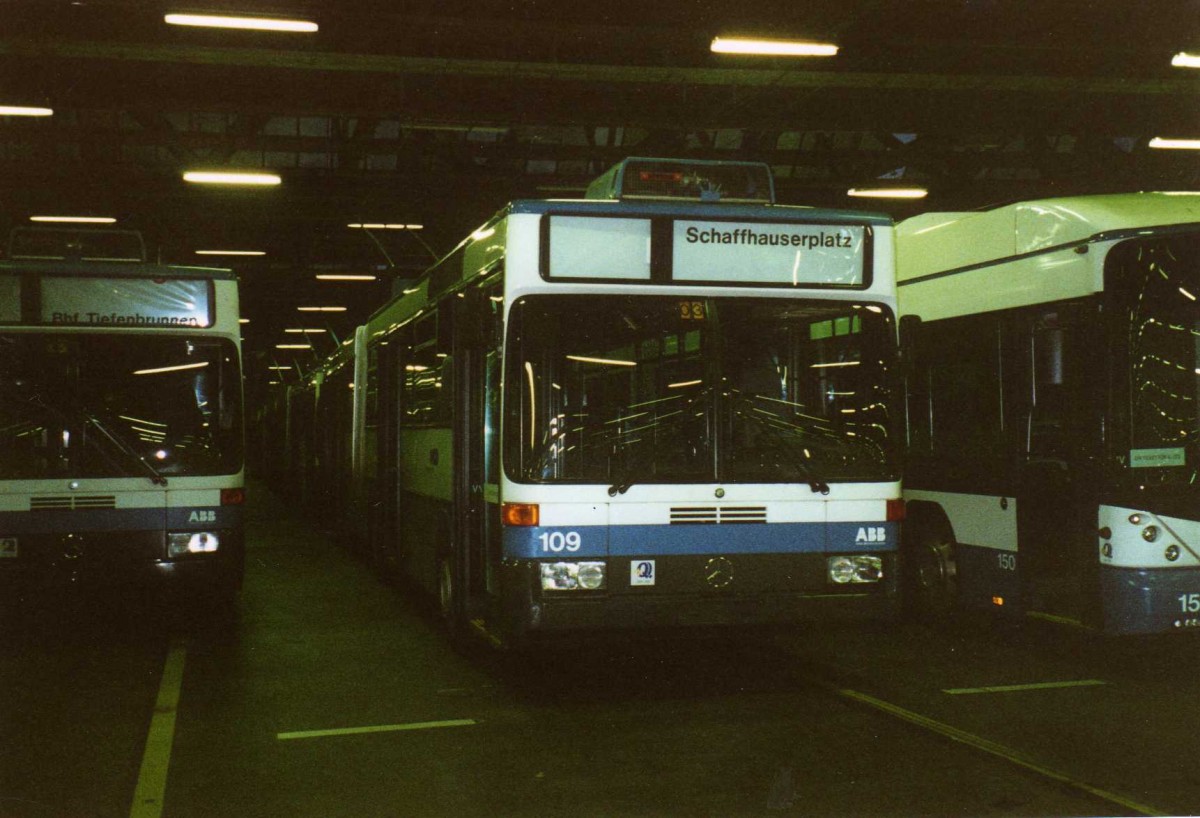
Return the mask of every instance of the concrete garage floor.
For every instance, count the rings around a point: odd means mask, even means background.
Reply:
[[[455,651],[421,605],[381,578],[260,484],[250,491],[247,584],[234,621],[216,624],[161,599],[126,595],[66,596],[7,613],[0,637],[0,816],[427,816],[860,815],[1033,816],[1186,813],[1200,810],[1200,785],[1188,760],[1194,752],[1197,651],[1190,640],[1113,646],[1072,634],[993,628],[977,622],[937,630],[917,625],[851,630],[819,628],[769,638],[681,640],[579,647],[510,660],[486,650]],[[957,695],[946,690],[1061,681],[1072,685]]]

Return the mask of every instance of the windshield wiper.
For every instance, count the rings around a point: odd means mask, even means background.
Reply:
[[[735,395],[731,392],[729,396],[735,401],[746,407],[749,411],[743,413],[745,417],[766,431],[769,437],[780,445],[780,450],[788,453],[790,463],[808,484],[814,494],[828,495],[830,491],[829,484],[817,476],[812,468],[796,450],[797,442],[787,436],[773,423],[761,417],[756,413],[752,398],[741,394]],[[786,424],[790,427],[801,428],[792,424]]]
[[[113,432],[95,416],[83,410],[79,410],[79,415],[103,435],[111,444],[128,457],[136,462],[150,474],[149,478],[154,484],[164,486],[168,484],[167,479],[135,450],[124,438]]]

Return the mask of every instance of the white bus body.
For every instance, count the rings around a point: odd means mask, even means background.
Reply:
[[[329,471],[309,486],[348,486],[329,501],[349,509],[373,555],[439,598],[446,618],[510,638],[580,630],[772,623],[889,616],[895,603],[899,500],[892,225],[884,215],[779,206],[735,197],[703,203],[629,194],[627,178],[622,200],[516,201],[478,230],[419,282],[378,312],[293,404],[292,416],[316,418],[288,448]],[[684,171],[626,164],[620,170],[643,179],[689,179],[718,173],[715,164],[693,163]]]
[[[0,581],[31,599],[56,584],[104,587],[135,583],[185,585],[229,597],[240,587],[243,563],[242,520],[243,485],[242,396],[237,280],[230,271],[116,262],[12,260],[0,264]]]
[[[910,508],[905,540],[912,545],[928,604],[939,608],[951,602],[1078,623],[1116,634],[1171,631],[1200,626],[1200,486],[1197,482],[1200,387],[1200,195],[1141,193],[1032,201],[976,213],[932,213],[904,221],[897,228],[898,288],[907,366],[909,439],[904,492]]]

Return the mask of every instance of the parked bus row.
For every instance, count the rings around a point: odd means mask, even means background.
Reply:
[[[918,614],[937,617],[963,606],[1075,624],[1114,634],[1153,633],[1200,627],[1200,312],[1200,198],[1148,192],[1027,202],[971,213],[929,213],[893,226],[885,216],[774,205],[769,174],[762,166],[629,159],[593,185],[586,201],[515,201],[378,313],[324,366],[287,388],[283,462],[307,498],[350,525],[374,558],[437,597],[447,621],[509,636],[597,627],[819,621],[839,616],[887,617],[902,602]],[[907,522],[899,541],[901,450],[905,451]],[[895,352],[898,313],[903,363]]]

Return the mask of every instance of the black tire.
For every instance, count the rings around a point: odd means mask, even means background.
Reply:
[[[455,609],[457,589],[454,582],[452,562],[446,557],[438,559],[437,572],[438,585],[437,608],[439,620],[449,629],[453,629],[453,624],[457,618]]]
[[[955,559],[955,540],[942,513],[926,515],[913,515],[906,525],[904,546],[902,553],[904,581],[903,585],[905,609],[909,617],[919,621],[934,622],[945,619],[958,603],[957,565]]]

